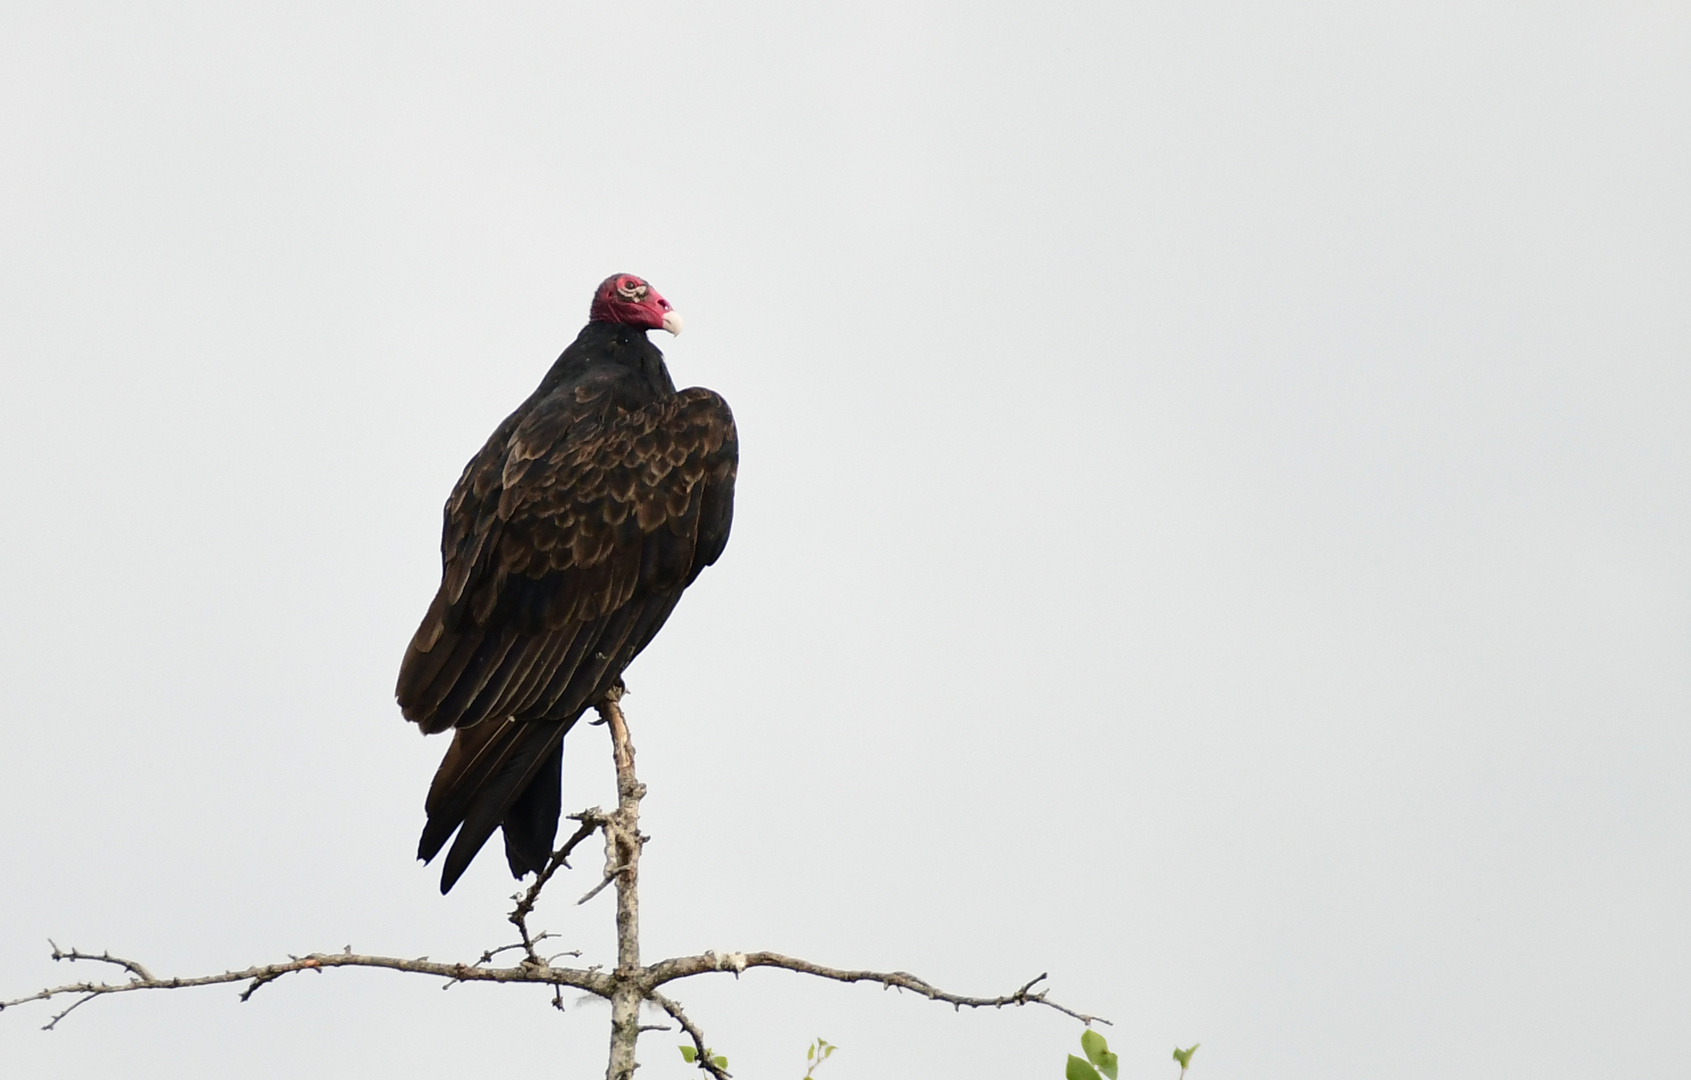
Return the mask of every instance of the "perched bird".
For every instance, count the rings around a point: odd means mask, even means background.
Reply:
[[[428,794],[418,858],[429,862],[457,831],[442,870],[440,890],[447,893],[495,829],[501,827],[512,875],[543,870],[560,824],[562,739],[579,717],[606,694],[662,626],[687,586],[722,553],[730,531],[738,442],[728,403],[707,388],[676,390],[659,350],[647,338],[648,329],[680,333],[681,318],[658,292],[638,276],[617,273],[595,291],[587,324],[530,395],[496,430],[464,469],[444,508],[441,584],[403,659],[395,692],[404,716],[427,734],[456,730]]]

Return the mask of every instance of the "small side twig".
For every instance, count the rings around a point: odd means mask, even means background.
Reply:
[[[96,997],[96,993],[90,992],[74,1001],[71,1005],[53,1015],[49,1021],[42,1027],[42,1031],[51,1031],[55,1029],[58,1023],[76,1009]]]
[[[80,952],[74,948],[67,950],[60,949],[52,939],[48,939],[51,950],[51,958],[55,961],[83,961],[102,962],[118,966],[128,971],[136,978],[143,981],[154,981],[154,976],[139,962],[111,955],[107,950],[97,956]]]
[[[663,1009],[675,1020],[692,1041],[696,1052],[695,1063],[702,1069],[710,1073],[715,1080],[730,1080],[731,1074],[716,1064],[709,1049],[706,1045],[703,1032],[686,1016],[679,1003],[654,990],[649,992],[648,998]]]
[[[531,938],[526,919],[534,910],[544,887],[559,868],[569,869],[568,857],[579,844],[605,824],[607,816],[596,806],[569,816],[580,823],[578,829],[550,858],[547,864],[519,899],[507,918],[522,936],[518,947],[523,948],[530,962],[540,964],[545,963],[536,953],[534,945],[551,934],[544,934]]]
[[[577,906],[584,905],[595,897],[616,880],[618,876],[629,868],[625,865],[620,865],[608,871],[599,883],[577,901]]]

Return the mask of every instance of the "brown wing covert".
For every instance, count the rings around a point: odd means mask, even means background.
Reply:
[[[495,459],[492,442],[470,463],[448,503],[443,544],[446,566],[441,589],[412,642],[400,675],[398,694],[404,714],[431,732],[478,722],[490,715],[555,716],[573,678],[559,683],[560,667],[578,668],[602,642],[581,640],[582,630],[634,601],[682,588],[720,553],[738,454],[732,416],[724,400],[709,390],[692,389],[632,411],[585,418],[576,410],[545,417],[534,415],[506,437],[506,453]]]

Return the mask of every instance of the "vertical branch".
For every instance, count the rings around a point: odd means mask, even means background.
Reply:
[[[606,1080],[631,1080],[636,1067],[635,1052],[639,1031],[639,1009],[646,995],[639,946],[638,860],[645,837],[639,833],[639,804],[647,789],[636,779],[633,748],[619,702],[623,692],[619,684],[595,707],[610,729],[617,776],[618,805],[606,826],[606,878],[615,878],[616,891],[617,964],[612,1002],[611,1042]]]

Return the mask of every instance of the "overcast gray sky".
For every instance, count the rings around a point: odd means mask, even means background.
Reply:
[[[1001,993],[1046,969],[1061,1000],[1112,1017],[1126,1077],[1173,1077],[1170,1048],[1202,1040],[1193,1079],[1681,1076],[1691,995],[1691,569],[1691,9],[1680,3],[866,3],[846,5],[8,4],[0,18],[0,687],[0,996],[80,975],[45,960],[47,936],[187,975],[327,948],[466,959],[504,939],[509,877],[490,851],[448,899],[412,857],[426,783],[444,746],[402,723],[390,695],[400,655],[437,582],[439,509],[462,464],[578,331],[593,285],[614,270],[646,275],[688,319],[667,353],[678,384],[715,387],[736,409],[743,454],[734,540],[628,676],[653,840],[644,863],[647,954],[769,947],[836,964],[908,969],[960,992]],[[586,1001],[559,1017],[543,994],[346,971],[274,984],[243,1006],[225,989],[96,1002],[47,1035],[42,1009],[0,1017],[7,1076],[462,1077],[537,1065],[536,1076],[602,1072],[607,1010]],[[822,1077],[1058,1077],[1079,1028],[1053,1013],[958,1014],[916,999],[762,971],[678,994],[743,1078],[796,1078],[814,1035],[843,1047]],[[538,920],[597,963],[609,958],[609,898],[575,909],[569,882]],[[565,803],[609,802],[608,750],[598,729],[570,736]],[[692,1076],[662,1033],[643,1042],[643,1080]]]

